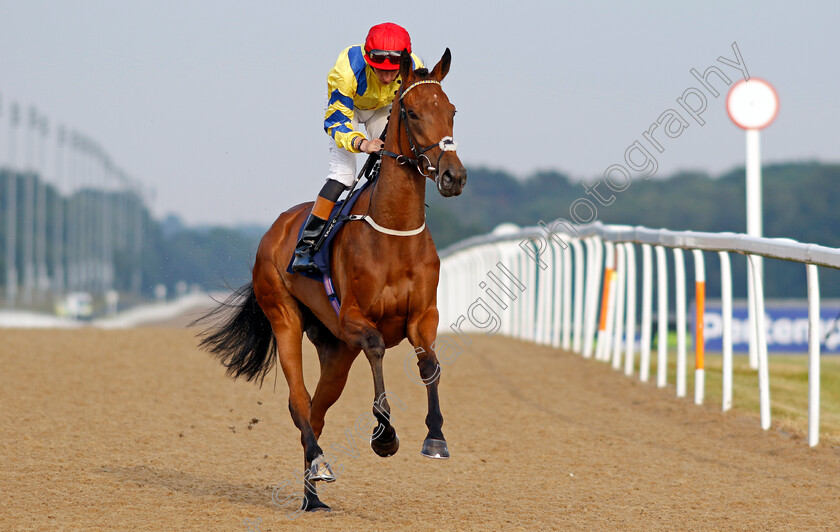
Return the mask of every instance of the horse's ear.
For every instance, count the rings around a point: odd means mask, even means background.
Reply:
[[[405,49],[401,52],[400,63],[400,76],[404,84],[408,82],[409,75],[412,71],[413,60],[410,53]]]
[[[432,74],[437,80],[442,81],[447,74],[449,70],[451,61],[451,53],[448,47],[447,47],[441,59],[432,71]]]

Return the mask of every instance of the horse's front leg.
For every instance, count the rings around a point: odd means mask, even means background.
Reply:
[[[449,458],[450,454],[442,430],[443,419],[440,409],[438,390],[441,368],[432,346],[436,338],[439,318],[437,308],[431,307],[423,313],[421,317],[415,321],[410,322],[408,328],[408,339],[414,348],[418,358],[418,365],[421,378],[427,390],[428,408],[426,424],[429,429],[421,451],[422,455],[432,458],[443,459]]]
[[[399,447],[399,439],[391,423],[391,412],[385,391],[383,371],[383,360],[385,352],[385,343],[382,335],[366,317],[357,308],[351,307],[346,309],[343,317],[342,324],[347,343],[363,350],[371,366],[374,383],[374,393],[373,414],[379,423],[371,436],[371,446],[375,453],[382,457],[389,457],[396,453]]]

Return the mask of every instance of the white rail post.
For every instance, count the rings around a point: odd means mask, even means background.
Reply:
[[[809,444],[812,448],[817,445],[819,440],[820,394],[820,302],[818,270],[816,265],[811,264],[807,266],[809,323],[809,407],[808,438]]]
[[[541,296],[540,292],[544,287],[540,267],[526,256],[523,261],[523,278],[521,278],[526,287],[526,292],[522,294],[530,296],[526,300],[526,308],[528,312],[527,317],[526,328],[522,336],[524,340],[539,344],[541,343],[541,335],[544,331],[544,324],[539,323],[542,316],[540,299],[544,299],[545,295]],[[541,255],[546,256],[547,252]]]
[[[609,305],[613,315],[612,321],[608,316],[608,324],[612,324],[613,330],[608,331],[613,338],[612,350],[611,357],[609,352],[605,353],[607,361],[612,360],[612,367],[617,370],[621,368],[622,341],[625,301],[626,275],[626,259],[625,250],[623,244],[619,243],[614,245],[616,246],[616,257],[615,286],[613,302]]]
[[[510,324],[513,318],[513,307],[515,303],[512,298],[502,290],[503,282],[498,275],[499,271],[498,264],[505,262],[505,243],[496,243],[492,245],[492,253],[488,253],[489,265],[486,275],[488,280],[487,285],[490,286],[492,281],[493,290],[502,296],[506,302],[507,308],[506,310],[507,314],[505,318],[502,322],[500,333],[507,336],[512,336],[512,332]]]
[[[502,302],[499,305],[504,313],[503,323],[500,329],[500,334],[505,334],[505,324],[510,321],[510,307],[512,302],[510,297],[504,292],[490,276],[492,272],[498,271],[497,264],[502,259],[500,244],[494,243],[485,246],[482,254],[483,264],[483,274],[484,278],[479,286],[488,291],[488,297],[491,290],[494,295],[493,297]]]
[[[663,246],[655,246],[657,258],[658,304],[658,315],[657,376],[657,387],[662,388],[666,386],[667,382],[668,329],[668,284],[667,261],[665,249]]]
[[[560,347],[560,337],[561,313],[563,310],[563,249],[550,235],[546,235],[546,239],[554,254],[553,256],[552,267],[548,276],[551,277],[551,296],[546,303],[548,305],[543,307],[546,314],[546,321],[549,325],[548,329],[545,333],[544,340],[545,344],[554,347]]]
[[[554,298],[554,268],[556,267],[553,240],[550,236],[546,234],[546,250],[538,254],[536,250],[540,246],[535,246],[535,251],[538,260],[550,254],[552,259],[543,261],[549,263],[548,267],[544,270],[540,267],[538,262],[531,267],[527,262],[529,279],[533,271],[533,285],[527,287],[533,293],[534,303],[534,327],[531,341],[537,344],[550,344],[551,326],[551,303]],[[549,340],[545,341],[548,335]]]
[[[522,303],[523,299],[522,294],[517,291],[511,286],[512,290],[516,295],[516,299],[511,304],[511,313],[510,336],[514,338],[519,338],[520,325],[523,319],[522,312],[524,307]],[[513,274],[516,278],[521,278],[521,273],[519,270],[519,253],[512,253],[510,249],[511,243],[508,248],[506,258],[503,262],[506,266]],[[511,284],[510,280],[504,279],[505,286],[510,286]]]
[[[601,284],[604,274],[605,247],[604,242],[600,237],[596,236],[592,238],[594,254],[592,286],[592,298],[589,318],[591,323],[590,334],[593,345],[595,341],[596,330],[598,326],[598,314],[600,299],[599,299]]]
[[[550,268],[544,271],[537,268],[537,274],[539,289],[542,294],[537,294],[543,325],[542,338],[537,340],[544,345],[553,345],[555,335],[559,335],[559,316],[560,306],[557,302],[561,299],[561,286],[557,279],[562,274],[560,256],[562,249],[550,237],[546,235],[547,245],[552,251],[552,259]],[[559,336],[557,336],[557,344],[559,347]],[[558,322],[555,324],[555,317]]]
[[[600,315],[598,327],[598,341],[596,353],[596,359],[602,361],[609,360],[611,341],[611,336],[613,315],[615,287],[615,271],[616,267],[615,258],[615,246],[613,242],[605,241],[604,246],[606,258],[604,264],[603,287],[601,295]]]
[[[675,270],[676,303],[677,325],[677,364],[676,393],[677,397],[685,397],[686,393],[686,360],[687,356],[686,335],[686,297],[685,274],[684,256],[682,248],[674,248]]]
[[[694,257],[695,271],[695,404],[699,405],[703,404],[704,399],[705,381],[704,358],[705,353],[704,334],[705,290],[705,268],[703,254],[701,250],[696,249],[692,251]]]
[[[525,319],[524,313],[526,309],[524,301],[524,294],[515,287],[512,279],[502,276],[505,285],[510,287],[511,291],[515,294],[515,300],[511,304],[511,336],[515,338],[521,339],[522,325]],[[514,278],[523,281],[522,270],[520,261],[526,258],[521,252],[521,248],[515,242],[508,242],[507,253],[505,263]]]
[[[462,304],[461,284],[458,282],[462,274],[459,269],[459,264],[458,253],[447,259],[447,288],[446,292],[448,303],[449,318],[446,320],[453,324]]]
[[[499,276],[499,269],[498,264],[502,264],[509,269],[511,268],[511,262],[508,257],[511,244],[507,242],[495,243],[497,255],[496,260],[492,267],[492,273],[495,278],[490,278],[495,282],[500,284],[499,290],[503,292],[502,286],[507,288],[510,283],[504,276]],[[513,323],[517,318],[517,298],[520,297],[515,289],[508,289],[505,295],[511,300],[508,304],[508,319],[504,320],[500,332],[507,336],[514,337],[514,332]]]
[[[468,311],[469,305],[480,296],[492,309],[493,303],[486,294],[480,291],[481,284],[476,281],[482,277],[480,276],[486,275],[487,271],[484,267],[484,262],[482,259],[481,247],[474,247],[469,250],[468,259],[468,268],[464,270],[467,275],[464,280],[464,284],[469,287],[471,300],[468,304],[464,306],[462,312]],[[499,319],[503,320],[502,314],[499,312]]]
[[[444,324],[450,323],[452,314],[449,309],[452,307],[451,300],[451,287],[452,285],[450,281],[451,271],[449,264],[452,259],[448,257],[441,260],[441,279],[439,284],[437,293],[438,297],[444,304],[441,306],[442,314],[439,321],[438,331],[444,331]]]
[[[574,251],[574,280],[575,284],[574,291],[574,307],[573,336],[572,349],[574,353],[582,354],[583,336],[584,308],[585,295],[584,290],[586,275],[583,245],[579,239],[573,239],[572,244]],[[566,340],[564,336],[564,349]]]
[[[543,316],[541,300],[546,299],[539,294],[545,287],[543,282],[544,278],[542,271],[537,263],[532,263],[530,257],[526,256],[523,262],[524,268],[524,277],[522,279],[527,288],[526,292],[533,297],[533,309],[530,313],[531,317],[531,324],[522,338],[537,344],[541,344],[544,331],[544,323],[540,322]],[[535,250],[536,256],[550,265],[551,259],[545,259],[549,255],[550,243],[547,250],[538,254],[535,245]],[[530,239],[528,243],[534,243]],[[550,297],[550,291],[548,295]]]
[[[452,258],[450,271],[453,273],[450,279],[453,297],[452,302],[453,307],[452,309],[453,315],[457,317],[460,313],[464,313],[468,308],[464,306],[467,301],[467,297],[465,293],[466,289],[466,284],[463,280],[464,275],[461,254],[459,253]],[[469,319],[463,323],[469,328]]]
[[[650,244],[642,244],[643,269],[642,278],[642,314],[640,356],[640,380],[648,383],[650,368],[651,341],[652,309],[652,250]]]
[[[526,294],[514,290],[518,297],[513,305],[514,313],[514,317],[512,325],[513,337],[519,339],[523,339],[523,331],[525,328],[525,323],[528,319],[527,312]],[[524,281],[523,270],[523,262],[529,259],[521,252],[521,248],[517,247],[516,253],[513,253],[510,270],[515,278]]]
[[[510,285],[512,290],[516,295],[516,301],[511,305],[513,309],[512,336],[518,339],[523,339],[524,322],[528,319],[526,314],[527,308],[525,293],[518,290],[514,285],[513,280],[507,280],[506,283]],[[510,243],[509,247],[510,263],[509,268],[513,275],[513,277],[521,282],[524,280],[522,263],[527,259],[519,246],[514,243]]]
[[[766,337],[766,328],[764,315],[763,278],[762,280],[761,264],[760,257],[753,255],[748,255],[750,265],[754,275],[755,281],[754,285],[755,289],[754,295],[755,303],[754,311],[756,319],[754,323],[758,363],[759,391],[761,423],[762,429],[767,430],[771,427],[770,395]]]
[[[593,305],[593,283],[595,276],[595,246],[592,238],[588,238],[583,241],[586,249],[585,258],[585,279],[584,284],[585,288],[584,292],[583,329],[581,353],[584,358],[591,358],[593,353],[592,325],[590,320],[591,308]]]
[[[604,248],[600,238],[596,237],[586,238],[587,247],[586,258],[586,307],[584,311],[583,358],[591,358],[594,352],[595,336],[598,326],[598,296],[601,286],[601,273]]]
[[[440,277],[437,294],[438,306],[440,317],[439,315],[438,333],[444,332],[443,325],[449,321],[451,315],[449,312],[449,297],[448,293],[449,291],[447,278],[448,276],[448,270],[445,259],[441,261]]]
[[[564,261],[565,256],[571,252],[567,243],[564,249],[554,238],[546,237],[554,252],[553,258],[552,295],[547,302],[548,305],[547,310],[551,325],[549,333],[546,339],[546,344],[550,344],[553,348],[559,348],[561,343],[562,323],[562,319],[564,292],[566,288],[563,284],[564,272],[565,268]]]
[[[722,251],[718,253],[720,257],[721,278],[722,319],[723,323],[722,340],[722,411],[727,411],[731,409],[732,405],[733,367],[732,312],[732,280],[730,259],[727,252]]]
[[[591,358],[593,354],[593,326],[591,322],[591,316],[593,303],[593,284],[596,275],[595,270],[595,244],[593,238],[588,238],[583,241],[586,248],[585,259],[585,285],[584,298],[582,350],[582,356],[585,358]]]
[[[625,361],[625,375],[629,376],[633,375],[635,363],[635,337],[636,315],[636,260],[634,244],[629,242],[624,244],[625,248],[627,274],[626,295],[627,304],[626,315],[626,324],[625,328],[626,332]]]
[[[463,251],[457,255],[455,262],[457,265],[457,285],[459,289],[458,298],[459,299],[458,303],[460,308],[455,309],[455,312],[461,312],[466,314],[468,310],[470,298],[469,287],[467,281],[468,274],[466,268],[468,267],[466,253]],[[469,319],[465,323],[468,329],[474,329]]]
[[[758,353],[757,340],[755,335],[756,327],[756,318],[755,314],[756,302],[755,296],[756,286],[756,270],[752,264],[753,260],[750,255],[748,258],[748,266],[747,270],[748,278],[748,320],[749,326],[748,330],[749,338],[749,366],[753,369],[758,369]]]
[[[580,252],[580,248],[576,238],[570,238],[570,247],[565,250],[563,254],[563,302],[562,317],[563,321],[562,348],[567,351],[571,349],[572,345],[572,318],[571,314],[572,304],[572,252],[576,257]],[[578,294],[575,294],[576,299]]]

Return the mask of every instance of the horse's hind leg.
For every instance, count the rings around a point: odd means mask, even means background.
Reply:
[[[339,398],[346,384],[350,368],[360,351],[351,347],[334,338],[316,344],[321,365],[321,369],[319,381],[313,397],[311,411],[311,424],[316,437],[319,438],[323,429],[326,412]]]
[[[319,381],[311,403],[310,422],[316,438],[320,438],[323,428],[326,411],[336,402],[345,387],[350,368],[360,350],[351,348],[331,335],[328,330],[324,329],[315,334],[308,330],[310,338],[317,348],[321,366],[321,371]],[[304,509],[330,509],[318,497],[315,483],[305,482],[305,496]]]
[[[347,332],[348,343],[359,346],[365,353],[371,366],[373,376],[375,393],[373,407],[373,414],[378,422],[371,439],[371,446],[375,453],[382,457],[390,457],[399,450],[399,439],[391,423],[390,408],[385,391],[382,360],[385,352],[385,345],[383,337],[365,317],[357,309],[351,308],[346,311],[344,324]]]
[[[302,508],[307,511],[330,510],[318,498],[312,482],[320,480],[331,481],[335,479],[323,454],[311,425],[311,398],[305,387],[302,368],[302,352],[303,316],[295,300],[283,290],[275,290],[267,295],[263,292],[259,300],[260,304],[269,320],[277,343],[278,358],[289,387],[289,408],[293,421],[301,433],[301,442],[304,448],[304,485],[307,496]]]

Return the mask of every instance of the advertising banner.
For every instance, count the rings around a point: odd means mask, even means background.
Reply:
[[[807,353],[809,328],[807,301],[768,302],[765,308],[765,318],[768,352]],[[825,353],[840,353],[840,302],[832,301],[821,304],[820,319],[820,332],[821,350]],[[723,321],[720,301],[707,301],[704,316],[704,333],[706,350],[714,352],[722,351]],[[749,352],[749,326],[747,305],[746,301],[734,301],[733,306],[733,316],[732,331],[734,352]],[[693,335],[695,318],[693,312],[691,330]]]

